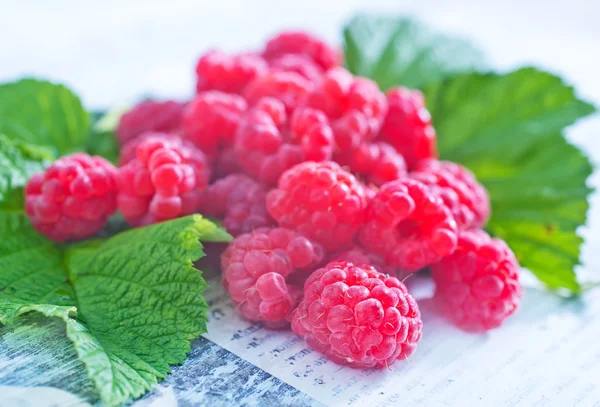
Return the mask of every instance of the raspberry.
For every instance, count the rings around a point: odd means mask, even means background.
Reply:
[[[382,128],[380,138],[393,146],[405,159],[409,170],[413,169],[421,159],[437,158],[436,133],[431,123],[431,116],[426,108],[423,94],[417,90],[401,87],[397,87],[388,91],[386,95],[389,108]]]
[[[215,153],[221,145],[232,145],[235,134],[241,118],[247,107],[246,101],[241,96],[217,91],[206,91],[199,93],[188,105],[183,113],[181,123],[183,137],[189,140],[206,153],[211,154]]]
[[[116,132],[120,143],[123,144],[132,139],[133,139],[146,132],[169,132],[178,129],[185,104],[175,101],[170,100],[162,102],[152,101],[142,102],[121,116]]]
[[[269,66],[272,72],[295,72],[314,83],[318,82],[322,78],[324,71],[312,59],[300,54],[285,54],[269,61]]]
[[[324,255],[322,247],[296,232],[282,228],[261,228],[252,232],[238,236],[228,247],[221,257],[221,267],[223,274],[223,283],[242,316],[251,321],[262,321],[267,327],[277,328],[289,325],[290,314],[293,308],[300,300],[302,292],[298,282],[290,283],[293,278],[304,280],[308,274],[306,270],[317,266],[322,260]]]
[[[452,253],[456,247],[457,235],[457,225],[449,210],[444,204],[441,198],[434,194],[432,190],[422,183],[411,179],[403,179],[384,184],[374,198],[370,202],[365,213],[365,222],[359,234],[360,241],[363,246],[384,256],[388,263],[406,272],[413,272],[431,264]]]
[[[346,156],[338,157],[337,161],[348,166],[352,172],[369,184],[379,186],[387,182],[399,179],[406,175],[406,165],[403,158],[393,147],[386,143],[380,142],[374,143],[364,143],[356,149],[351,151]]]
[[[277,188],[270,191],[267,197],[267,207],[270,214],[282,226],[297,230],[322,244],[329,251],[335,251],[349,244],[352,240],[363,220],[365,207],[365,200],[364,189],[354,176],[333,162],[316,163],[312,162],[306,162],[295,166],[281,175]]]
[[[136,149],[141,142],[148,138],[160,138],[176,145],[182,144],[188,147],[195,147],[192,143],[188,142],[173,134],[157,132],[146,132],[135,138],[130,140],[123,145],[120,150],[119,161],[119,166],[122,166],[128,163],[132,160],[136,158]]]
[[[316,110],[308,108],[298,109],[288,121],[284,106],[281,101],[271,98],[263,98],[243,119],[236,136],[235,150],[241,166],[247,173],[265,184],[274,185],[283,172],[297,164],[307,160],[321,161],[330,159],[333,151],[333,139],[330,126],[325,115]]]
[[[196,67],[197,83],[197,92],[208,90],[217,90],[232,93],[241,93],[248,83],[260,76],[266,74],[268,70],[268,66],[265,60],[258,55],[252,54],[241,54],[231,56],[219,51],[213,50],[203,55],[199,60]]]
[[[291,115],[301,102],[312,89],[313,85],[308,79],[306,79],[296,72],[273,72],[259,77],[248,85],[243,94],[250,106],[256,105],[262,98],[269,97],[275,98],[281,101],[285,106],[287,114]]]
[[[396,278],[385,276],[367,265],[356,266],[347,262],[332,262],[325,267],[317,270],[307,280],[304,287],[304,298],[292,315],[292,328],[295,333],[303,337],[311,347],[323,353],[330,359],[336,363],[357,368],[380,368],[389,366],[396,360],[406,359],[414,352],[422,332],[422,321],[416,301],[407,291],[406,286]]]
[[[299,31],[289,31],[283,32],[268,41],[265,48],[263,55],[267,60],[271,60],[287,54],[293,54],[302,55],[314,61],[321,69],[325,71],[331,68],[342,65],[343,61],[343,54],[338,50],[329,46],[321,40],[307,33]]]
[[[332,122],[337,150],[344,152],[350,149],[358,147],[361,143],[371,141],[378,133],[382,125],[387,109],[387,104],[385,96],[379,89],[376,83],[368,79],[354,76],[343,68],[336,68],[327,72],[320,83],[307,97],[305,101],[306,105],[323,111]]]
[[[136,158],[132,160],[119,169],[117,176],[118,193],[117,200],[118,206],[125,219],[134,226],[146,225],[194,213],[200,208],[209,177],[209,173],[203,152],[193,147],[187,146],[181,141],[158,135],[144,138],[136,148]]]
[[[267,211],[266,206],[266,188],[249,177],[242,174],[233,174],[217,181],[208,187],[207,196],[211,199],[206,202],[204,214],[223,218],[223,225],[228,232],[234,236],[249,232],[260,227],[269,226],[274,223]]]
[[[397,274],[396,269],[385,262],[382,256],[379,255],[358,245],[354,245],[349,248],[340,252],[335,253],[327,257],[329,262],[336,261],[343,261],[355,264],[356,265],[369,265],[379,272],[384,274],[395,275]]]
[[[467,331],[476,332],[486,331],[500,326],[502,322],[516,311],[521,298],[521,286],[518,279],[519,265],[513,253],[503,240],[493,239],[482,230],[473,230],[460,232],[456,251],[431,267],[433,278],[436,284],[436,298],[441,305],[444,313],[457,326]]]
[[[236,173],[243,171],[242,170],[236,155],[234,147],[226,147],[217,154],[216,159],[213,165],[213,177],[216,179],[222,178],[228,175]]]
[[[116,211],[116,191],[115,178],[116,168],[102,157],[91,157],[84,153],[76,153],[71,155],[60,158],[47,168],[43,174],[34,174],[28,182],[25,191],[25,205],[26,213],[37,231],[55,241],[75,240],[90,236],[101,230],[110,215]]]
[[[458,164],[446,161],[439,161],[432,159],[420,161],[411,176],[416,179],[436,189],[438,193],[450,209],[459,227],[464,230],[483,227],[489,218],[491,209],[489,195],[485,187],[478,182],[473,174],[467,169]]]

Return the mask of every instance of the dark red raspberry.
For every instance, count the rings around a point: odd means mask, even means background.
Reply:
[[[283,32],[269,40],[266,45],[263,55],[267,60],[271,60],[287,54],[295,54],[302,55],[309,58],[317,64],[325,71],[331,68],[342,65],[343,61],[343,54],[338,50],[328,45],[323,41],[308,33],[300,31],[288,31]]]
[[[207,91],[199,93],[188,105],[184,111],[181,122],[182,136],[190,141],[207,154],[214,155],[221,145],[232,146],[235,134],[241,119],[247,108],[247,103],[241,96],[217,91]]]
[[[196,67],[197,83],[197,92],[208,90],[217,90],[232,93],[241,93],[248,83],[268,72],[268,64],[263,58],[255,54],[251,54],[228,55],[220,51],[213,50],[203,55],[199,60]]]
[[[456,247],[457,237],[457,225],[449,210],[444,204],[441,198],[434,194],[431,189],[422,183],[411,179],[403,179],[384,184],[375,197],[370,202],[365,213],[365,222],[361,229],[359,236],[362,245],[384,256],[388,263],[406,272],[413,272],[431,264],[452,253]]]
[[[281,101],[271,98],[263,98],[243,119],[236,136],[235,150],[240,164],[244,171],[265,184],[274,185],[283,172],[297,164],[307,160],[320,161],[331,159],[333,151],[333,139],[331,129],[328,121],[324,114],[314,109],[306,108],[298,109],[289,120]]]
[[[273,72],[259,77],[248,85],[243,94],[250,106],[256,105],[261,99],[266,97],[275,98],[281,101],[285,106],[287,114],[291,115],[294,111],[305,98],[308,93],[312,90],[313,86],[312,82],[295,72]]]
[[[285,54],[269,61],[269,66],[272,72],[295,72],[314,83],[318,82],[322,77],[324,72],[320,66],[315,63],[312,59],[300,54]]]
[[[263,322],[267,327],[277,328],[288,326],[291,311],[300,300],[303,288],[297,283],[290,285],[289,280],[295,277],[303,282],[308,275],[307,269],[311,270],[322,261],[324,254],[322,247],[297,233],[283,228],[261,228],[252,232],[238,236],[228,247],[221,257],[221,265],[224,286],[228,291],[242,316],[249,320]]]
[[[381,139],[394,146],[406,161],[409,170],[414,169],[419,161],[430,158],[437,158],[436,133],[431,123],[431,116],[426,108],[423,94],[418,90],[399,87],[390,90],[386,93],[388,105],[388,111],[381,132]]]
[[[504,320],[515,312],[520,302],[522,289],[518,277],[520,267],[513,253],[503,240],[491,238],[482,230],[473,230],[460,232],[456,251],[431,267],[433,278],[436,284],[436,298],[439,302],[444,313],[455,325],[467,331],[476,332],[486,331],[500,326]]]
[[[151,101],[142,102],[123,115],[120,119],[116,132],[120,143],[123,144],[137,137],[146,132],[170,132],[179,128],[181,117],[185,104],[170,100],[165,102]]]
[[[336,68],[327,72],[320,83],[307,97],[305,101],[306,105],[323,111],[332,122],[337,150],[344,152],[357,147],[364,142],[372,141],[379,132],[387,111],[387,104],[385,96],[379,89],[376,83],[368,79],[354,76],[343,68]]]
[[[71,155],[60,158],[47,168],[43,174],[36,174],[31,177],[25,189],[26,207],[26,213],[37,231],[55,241],[76,240],[90,236],[101,230],[110,215],[116,211],[116,189],[115,178],[116,168],[102,157],[91,157],[84,153],[76,153]]]
[[[387,367],[396,361],[408,358],[415,350],[422,333],[422,324],[420,312],[415,300],[407,291],[406,286],[396,278],[387,276],[376,271],[367,265],[357,266],[347,262],[333,262],[311,274],[304,287],[304,298],[292,315],[292,328],[295,333],[303,337],[311,347],[323,353],[330,359],[336,363],[357,368],[380,368]]]
[[[223,218],[223,226],[231,235],[236,236],[274,223],[266,208],[266,195],[267,191],[265,187],[246,175],[242,174],[233,174],[217,181],[208,187],[207,192],[208,198],[204,206],[204,214]]]
[[[242,168],[241,167],[234,147],[225,147],[217,154],[216,159],[213,165],[213,179],[219,179],[231,174],[242,172]]]
[[[167,137],[154,136],[145,138],[136,148],[136,158],[119,169],[117,176],[118,193],[117,200],[119,209],[127,221],[134,226],[146,225],[194,213],[199,210],[209,178],[209,173],[204,154],[199,150],[193,147],[186,146],[182,141]]]
[[[345,155],[341,156],[336,159],[340,164],[348,166],[352,172],[368,184],[379,186],[387,182],[403,178],[406,174],[406,165],[403,158],[393,147],[386,143],[382,142],[364,143],[356,149],[351,151]]]
[[[452,162],[430,159],[419,162],[411,176],[416,179],[434,188],[442,198],[451,211],[459,227],[464,230],[483,227],[489,218],[491,209],[489,195],[485,187],[478,182],[473,174],[467,169],[458,164]]]
[[[348,245],[352,240],[363,220],[366,202],[365,201],[364,189],[354,176],[333,162],[304,162],[288,170],[280,177],[277,188],[270,191],[267,198],[267,207],[269,212],[281,226],[297,230],[322,244],[329,251],[334,251]]]
[[[382,256],[372,251],[355,244],[347,249],[328,256],[328,262],[337,261],[343,261],[351,263],[355,265],[369,265],[374,268],[379,272],[384,274],[395,275],[397,274],[396,269],[386,263]]]

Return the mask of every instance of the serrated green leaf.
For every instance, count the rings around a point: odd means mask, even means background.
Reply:
[[[344,28],[344,47],[346,63],[349,70],[355,74],[368,77],[376,81],[384,91],[398,85],[416,88],[441,79],[455,73],[469,71],[484,66],[483,54],[469,43],[461,39],[448,37],[437,33],[416,21],[408,18],[359,15],[350,20]]]
[[[0,84],[0,132],[11,138],[46,147],[57,155],[83,150],[87,144],[87,140],[90,129],[90,115],[83,107],[81,101],[74,93],[64,86],[34,79],[24,79],[17,82]]]
[[[577,98],[572,88],[566,85],[556,76],[531,68],[524,68],[508,74],[463,74],[425,88],[426,99],[438,134],[440,157],[466,165],[490,191],[492,205],[492,217],[487,227],[491,233],[505,239],[515,252],[522,266],[526,267],[551,289],[566,289],[574,293],[580,292],[574,269],[579,263],[581,239],[575,230],[585,223],[591,189],[586,186],[586,180],[593,170],[589,161],[578,149],[567,142],[561,132],[567,126],[594,111],[593,106]]]

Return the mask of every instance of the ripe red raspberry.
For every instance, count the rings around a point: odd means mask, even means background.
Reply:
[[[130,140],[123,145],[120,150],[119,161],[119,166],[122,166],[128,163],[132,160],[136,158],[136,150],[139,144],[148,138],[160,138],[176,145],[182,144],[187,147],[194,148],[194,145],[190,142],[183,140],[178,136],[171,133],[151,132],[146,132],[135,138]]]
[[[364,143],[356,149],[336,158],[340,164],[346,165],[350,168],[351,172],[361,178],[365,183],[379,186],[387,182],[403,178],[406,174],[406,165],[403,158],[393,147],[386,143],[382,142]]]
[[[437,261],[453,252],[456,246],[457,238],[457,225],[449,210],[444,204],[441,198],[434,194],[431,189],[422,183],[411,179],[403,179],[384,184],[375,197],[370,202],[365,213],[365,222],[359,234],[360,241],[363,246],[383,255],[388,263],[406,272],[414,272]]]
[[[204,214],[223,218],[223,226],[231,235],[236,236],[274,223],[266,208],[266,195],[267,191],[265,187],[246,175],[242,174],[233,174],[217,181],[208,187],[207,192],[208,199],[204,206]]]
[[[305,32],[299,31],[289,31],[283,32],[269,40],[266,45],[263,55],[268,61],[286,54],[295,54],[302,55],[309,58],[317,64],[325,71],[331,68],[342,65],[343,61],[343,56],[340,51],[328,45],[323,41]]]
[[[320,66],[315,63],[312,59],[300,54],[285,54],[269,61],[270,70],[276,72],[295,72],[314,83],[318,82],[322,77],[324,72]]]
[[[272,72],[258,78],[250,83],[245,90],[243,94],[250,106],[254,106],[262,99],[266,97],[275,98],[279,100],[284,104],[287,114],[291,115],[300,103],[313,88],[313,84],[296,72]]]
[[[328,262],[337,261],[342,261],[352,263],[355,265],[369,265],[379,272],[385,274],[394,275],[398,274],[395,268],[387,264],[382,256],[370,250],[368,250],[358,245],[354,244],[350,248],[333,254],[328,257]]]
[[[146,132],[169,132],[178,129],[185,104],[170,100],[162,102],[154,101],[147,101],[139,104],[126,113],[121,117],[116,131],[120,144],[123,144],[137,137]]]
[[[332,122],[336,147],[339,151],[344,152],[350,149],[358,147],[361,143],[371,141],[379,132],[387,111],[387,104],[385,96],[379,89],[376,83],[366,78],[356,77],[343,68],[336,68],[327,72],[320,83],[307,97],[305,101],[306,105],[323,111]]]
[[[207,154],[211,155],[216,153],[220,146],[225,145],[231,146],[240,121],[247,108],[247,103],[241,96],[217,91],[207,91],[199,93],[188,105],[183,113],[181,122],[182,132],[182,137],[190,141]]]
[[[298,109],[289,120],[281,101],[271,98],[263,98],[242,120],[236,136],[235,150],[240,164],[244,171],[265,184],[274,185],[283,172],[297,164],[307,160],[320,161],[331,159],[333,151],[333,139],[331,129],[328,121],[324,114],[314,109],[306,108]]]
[[[304,298],[292,315],[292,328],[295,333],[303,337],[311,347],[323,353],[330,359],[336,363],[357,368],[382,368],[391,365],[394,361],[408,358],[415,350],[422,333],[422,321],[416,301],[407,291],[406,287],[397,278],[385,276],[367,265],[357,266],[347,262],[333,262],[311,274],[304,287]]]
[[[197,92],[208,90],[218,90],[231,93],[241,93],[248,83],[255,79],[267,73],[268,69],[268,64],[263,58],[255,54],[251,54],[228,55],[220,51],[213,50],[203,55],[199,60],[196,66],[197,84]]]
[[[486,331],[500,326],[504,320],[515,312],[520,302],[522,289],[518,277],[520,267],[513,253],[503,240],[493,239],[482,230],[461,231],[456,251],[431,267],[433,279],[436,284],[436,298],[439,302],[444,313],[457,326],[467,331],[477,332]]]
[[[483,227],[489,218],[491,209],[489,195],[485,187],[478,182],[473,174],[467,169],[458,164],[452,162],[430,159],[419,162],[411,176],[416,179],[434,188],[442,198],[451,211],[459,227],[464,230]]]
[[[209,171],[202,151],[185,145],[182,141],[167,137],[157,136],[147,137],[136,147],[136,158],[120,168],[117,174],[118,195],[117,200],[119,209],[127,221],[134,226],[146,225],[190,214],[197,212],[202,202],[209,177]]]
[[[260,321],[269,327],[276,328],[288,326],[291,311],[300,300],[302,292],[301,285],[291,284],[289,280],[295,277],[303,282],[308,275],[306,270],[315,267],[322,261],[324,254],[322,247],[297,233],[283,228],[261,228],[249,233],[241,235],[233,240],[221,257],[221,267],[223,274],[223,282],[242,316],[251,321]]]
[[[386,95],[389,108],[382,128],[380,138],[395,147],[406,161],[409,170],[413,169],[421,159],[437,158],[436,133],[431,123],[431,116],[425,106],[424,96],[419,90],[397,87],[388,91]]]
[[[110,215],[116,211],[116,191],[115,178],[116,168],[102,157],[91,157],[84,153],[76,153],[71,155],[60,158],[47,168],[43,174],[34,174],[28,182],[25,191],[25,205],[26,213],[37,231],[55,241],[75,240],[90,236],[102,229]]]
[[[281,226],[297,230],[322,244],[329,251],[335,251],[349,244],[352,240],[363,220],[366,201],[363,187],[352,175],[333,162],[304,162],[283,173],[279,180],[277,188],[270,191],[267,197],[267,210]]]

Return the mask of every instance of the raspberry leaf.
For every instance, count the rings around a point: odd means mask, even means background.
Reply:
[[[24,79],[17,82],[0,84],[0,132],[11,138],[46,147],[56,155],[61,155],[67,153],[84,149],[86,145],[90,128],[90,115],[83,107],[81,101],[74,93],[64,86],[34,79]]]
[[[399,85],[418,88],[458,72],[464,72],[483,67],[484,63],[483,53],[462,39],[448,37],[437,33],[416,21],[405,18],[358,15],[348,22],[344,28],[344,47],[346,63],[349,70],[355,74],[368,77],[376,81],[383,90]]]
[[[591,189],[585,183],[592,170],[590,162],[581,151],[566,141],[561,130],[595,111],[593,106],[577,98],[573,89],[556,76],[533,68],[525,68],[506,74],[462,74],[425,88],[426,100],[438,134],[438,145],[441,158],[458,162],[468,167],[489,190],[492,203],[492,216],[487,228],[491,233],[506,240],[516,254],[522,266],[527,267],[551,290],[565,289],[573,293],[582,291],[573,269],[578,265],[582,239],[575,230],[585,223]]]

